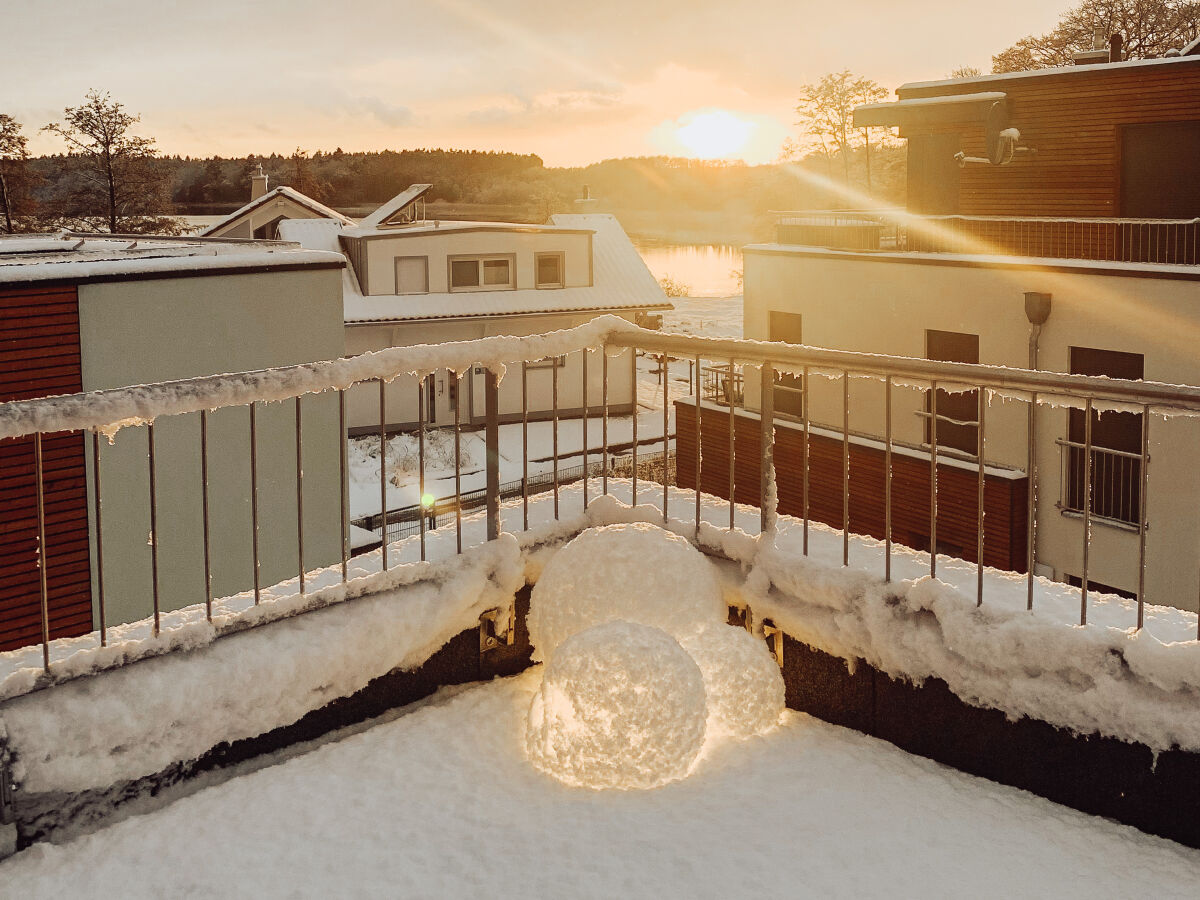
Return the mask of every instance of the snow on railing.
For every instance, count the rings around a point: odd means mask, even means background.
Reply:
[[[882,520],[868,529],[884,542],[883,576],[891,581],[894,512],[928,502],[927,540],[930,576],[938,575],[940,516],[974,522],[973,545],[957,549],[978,568],[977,603],[984,603],[985,521],[986,482],[1000,471],[1024,478],[1025,527],[1011,564],[1026,580],[1029,608],[1033,607],[1039,521],[1039,407],[1082,408],[1087,422],[1103,409],[1142,413],[1142,447],[1132,470],[1140,480],[1136,562],[1137,628],[1143,624],[1146,590],[1146,504],[1151,417],[1200,416],[1200,388],[886,356],[746,340],[719,340],[648,332],[612,316],[573,329],[524,338],[506,337],[388,350],[347,359],[0,405],[0,438],[31,445],[32,475],[7,482],[3,490],[36,498],[38,633],[46,676],[29,687],[53,683],[51,649],[58,619],[52,606],[63,598],[53,551],[65,532],[48,510],[47,497],[58,488],[48,479],[43,440],[64,432],[91,431],[86,497],[92,586],[82,588],[98,622],[96,640],[107,646],[106,534],[141,530],[153,566],[144,601],[152,607],[149,641],[159,647],[164,612],[181,604],[160,591],[160,532],[203,544],[203,564],[195,563],[195,580],[203,586],[205,620],[213,623],[214,518],[225,513],[210,502],[210,461],[218,453],[209,425],[219,409],[248,408],[249,441],[230,448],[227,422],[221,446],[227,469],[248,470],[249,489],[232,499],[250,507],[253,588],[243,592],[251,625],[271,618],[255,609],[263,602],[261,533],[293,546],[293,599],[279,606],[285,616],[318,606],[323,591],[349,596],[351,542],[350,475],[346,449],[348,391],[378,390],[378,421],[362,440],[379,442],[363,495],[376,493],[381,532],[400,479],[454,531],[455,553],[463,550],[464,497],[482,491],[486,540],[501,532],[500,502],[504,484],[520,485],[523,530],[529,530],[530,490],[548,470],[554,520],[560,518],[559,491],[566,469],[578,469],[585,510],[590,496],[608,494],[617,456],[630,476],[634,506],[649,463],[665,521],[676,476],[694,491],[697,523],[703,494],[726,498],[733,531],[737,502],[759,505],[761,534],[775,534],[780,503],[802,522],[807,553],[809,521],[825,521],[842,531],[843,565],[850,565],[851,504],[861,501],[851,488],[852,447],[882,454]],[[303,398],[322,393],[335,397],[340,514],[306,505]],[[148,521],[113,521],[101,481],[103,441],[126,429],[145,431]],[[939,391],[977,391],[979,454],[968,462],[939,450],[936,401]],[[995,400],[1025,403],[1031,424],[1021,473],[989,461],[987,409]],[[408,375],[415,403],[415,469],[389,470],[398,428],[388,418],[389,382]],[[893,432],[893,396],[905,390],[933,398],[928,443],[905,441]],[[200,427],[192,456],[156,459],[155,424],[197,413]],[[737,400],[714,415],[693,397],[703,371],[746,372]],[[305,525],[315,516],[339,519],[340,556],[315,569],[307,566]],[[878,384],[883,428],[871,434],[850,431],[850,380]],[[400,541],[381,540],[379,570],[394,568],[425,560],[431,517],[417,515],[417,533]],[[260,447],[256,408],[271,402],[291,402],[295,411],[272,434],[294,430],[295,452]],[[1104,514],[1087,489],[1077,492],[1082,502],[1080,623],[1087,624],[1092,523]],[[435,388],[428,375],[448,371],[454,400],[454,424],[426,421],[427,402]],[[808,393],[817,378],[842,388],[837,421],[813,419]],[[162,494],[191,479],[199,483],[194,511],[172,508],[170,523],[157,521]],[[822,453],[840,454],[840,481],[815,482],[818,437]],[[520,381],[519,408],[502,413],[498,389],[506,371]],[[1088,470],[1097,448],[1089,426],[1080,445],[1084,487],[1097,483]],[[899,459],[924,462],[926,478],[920,485],[895,475]],[[482,413],[461,421],[467,378],[482,397]],[[447,434],[444,466],[431,468],[427,454],[434,432]],[[969,495],[939,493],[939,480],[970,478],[977,478]],[[799,435],[799,452],[775,459],[776,441],[784,432]],[[548,408],[536,409],[529,388],[535,378],[549,382]],[[559,398],[569,371],[576,405],[564,408]],[[482,459],[464,466],[465,440],[482,449]],[[623,395],[609,402],[615,359]],[[673,424],[676,411],[689,411],[691,433]],[[638,354],[659,360],[655,371],[638,370]],[[755,446],[749,461],[740,435],[749,426]],[[173,583],[193,578],[189,571],[169,571]],[[127,479],[109,490],[126,495],[132,482]],[[672,371],[672,363],[694,373],[692,381]],[[723,430],[715,437],[702,433],[716,421]],[[776,415],[776,391],[789,398]],[[310,481],[332,474],[309,469]],[[1180,597],[1155,598],[1183,607]]]

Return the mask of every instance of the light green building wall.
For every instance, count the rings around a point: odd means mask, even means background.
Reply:
[[[87,391],[330,359],[344,355],[341,279],[338,269],[316,268],[289,271],[234,273],[80,285],[79,294],[83,387]],[[109,624],[140,619],[152,613],[149,490],[146,426],[122,428],[112,444],[101,440],[105,607]],[[161,418],[155,425],[160,605],[165,611],[205,600],[199,413]],[[208,418],[212,585],[215,598],[252,588],[253,578],[248,410],[244,407],[213,411]],[[291,402],[259,405],[257,413],[261,581],[264,587],[297,574],[295,404]],[[305,568],[340,561],[340,437],[336,394],[303,397],[303,475]],[[98,597],[94,514],[91,510],[93,599]],[[95,479],[89,451],[88,490],[91,498]]]

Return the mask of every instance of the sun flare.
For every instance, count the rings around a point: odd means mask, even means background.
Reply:
[[[716,159],[732,155],[745,148],[755,128],[754,123],[726,110],[711,110],[694,115],[676,130],[676,138],[694,157],[705,159]]]

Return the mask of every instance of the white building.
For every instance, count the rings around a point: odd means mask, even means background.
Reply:
[[[428,220],[423,198],[432,185],[413,185],[354,226],[339,215],[302,217],[277,223],[278,235],[308,248],[343,252],[350,263],[343,276],[346,352],[350,355],[392,347],[470,339],[491,335],[530,335],[574,326],[602,314],[616,314],[634,321],[653,322],[648,314],[671,306],[615,217],[596,213],[553,215],[545,225]],[[347,395],[350,433],[413,428],[418,422],[417,384],[404,378],[389,384],[382,424],[377,391],[359,387]],[[581,362],[577,357],[529,367],[526,413],[533,419],[549,418],[553,412],[553,376],[557,365],[559,416],[578,416],[584,407]],[[479,423],[483,417],[483,371],[463,374],[461,390],[449,372],[434,373],[426,382],[424,422],[446,425],[454,420],[456,404],[462,423]],[[627,414],[633,409],[633,384],[629,366],[614,358],[609,364],[609,410],[614,414]],[[499,396],[501,421],[516,421],[523,415],[521,373],[503,380]],[[589,370],[586,402],[590,411],[599,413],[602,401],[600,359]],[[208,232],[226,234],[243,227],[253,202]]]

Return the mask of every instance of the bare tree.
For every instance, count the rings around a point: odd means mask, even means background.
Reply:
[[[978,77],[984,73],[977,67],[966,65],[959,65],[954,68],[947,77],[950,79],[960,79]]]
[[[332,186],[325,180],[316,175],[313,169],[312,161],[307,151],[297,147],[290,159],[293,170],[290,180],[292,188],[319,202],[327,200],[333,193]]]
[[[14,232],[14,220],[27,210],[29,200],[27,191],[28,179],[26,164],[28,158],[27,139],[22,133],[22,125],[11,116],[0,112],[0,207],[3,211],[5,230],[10,234]]]
[[[817,83],[802,85],[797,112],[799,118],[798,125],[829,160],[836,153],[841,156],[846,184],[850,179],[850,157],[857,140],[853,123],[853,110],[857,106],[882,100],[887,97],[887,91],[875,81],[844,70],[823,76]],[[869,129],[864,128],[862,140],[865,153],[868,192],[871,186],[871,143]]]
[[[155,165],[157,154],[153,139],[130,134],[130,129],[141,117],[127,113],[122,103],[111,100],[109,93],[92,90],[87,93],[83,105],[64,109],[64,123],[50,123],[41,130],[59,135],[69,145],[68,157],[76,164],[57,198],[57,215],[67,222],[87,230],[99,230],[103,223],[111,233],[179,232],[179,222],[166,216],[171,207],[167,173]]]
[[[1093,34],[1097,28],[1105,35],[1122,34],[1124,55],[1130,59],[1159,57],[1170,50],[1181,47],[1200,34],[1200,3],[1195,0],[1085,0],[1064,13],[1057,26],[1049,33],[1039,36],[1030,35],[992,57],[994,73],[1030,70],[1071,64],[1073,53],[1092,49]]]

